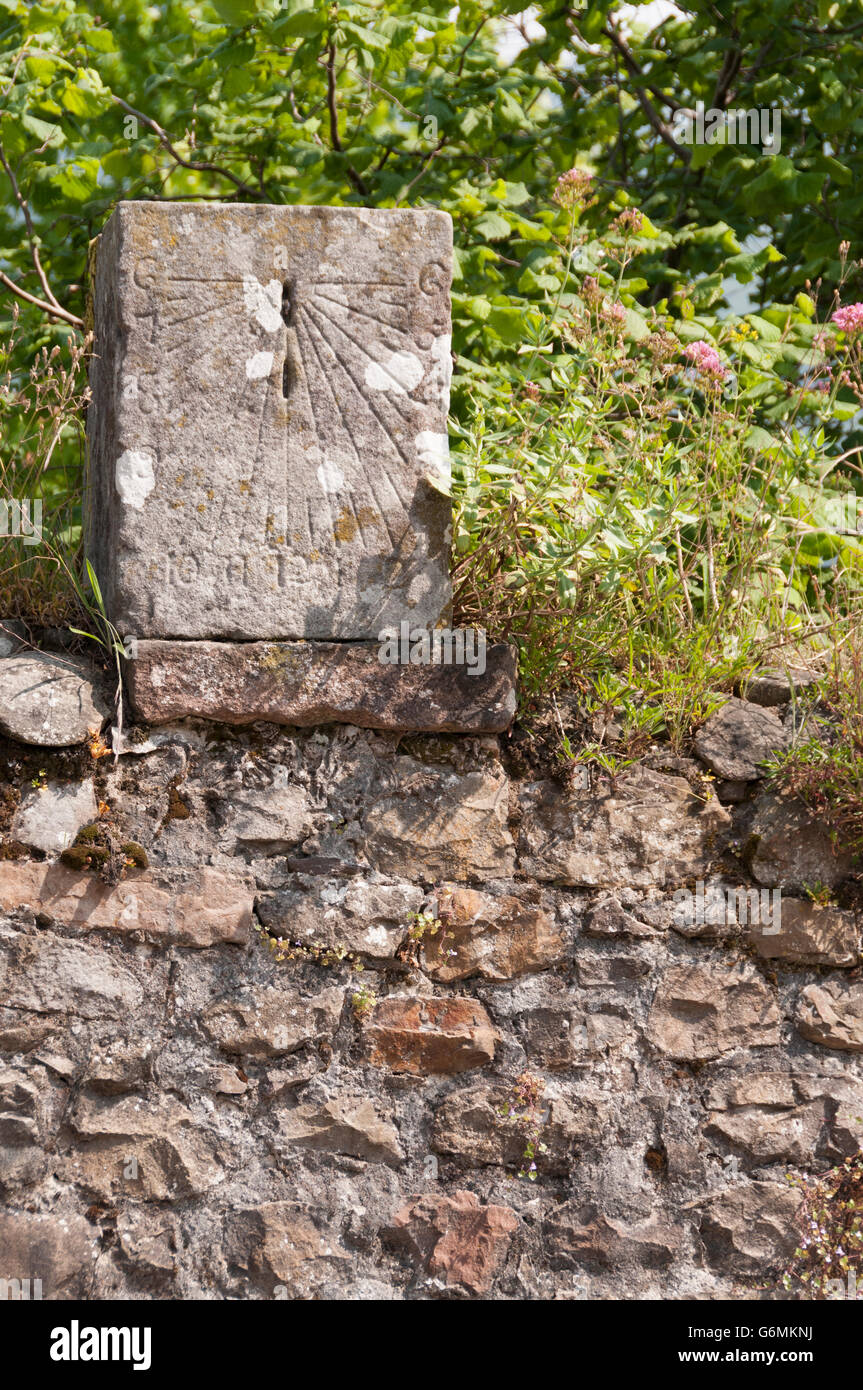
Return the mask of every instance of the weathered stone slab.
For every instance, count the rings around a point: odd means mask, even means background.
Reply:
[[[25,793],[13,818],[11,830],[13,839],[49,854],[59,852],[71,845],[79,829],[97,816],[97,804],[92,780],[64,784],[52,780]]]
[[[418,1195],[396,1213],[392,1225],[384,1232],[389,1242],[408,1251],[418,1269],[450,1286],[461,1287],[476,1295],[488,1294],[498,1272],[504,1263],[514,1234],[518,1226],[518,1218],[511,1208],[493,1204],[482,1206],[474,1192],[457,1190],[451,1196],[434,1193]]]
[[[366,1030],[372,1064],[389,1067],[393,1071],[418,1075],[431,1074],[453,1074],[482,1066],[493,1060],[499,1035],[483,1005],[469,997],[421,998],[390,996],[378,1002]]]
[[[675,1059],[691,1061],[710,1060],[736,1048],[775,1045],[779,1042],[781,1017],[774,995],[764,980],[747,962],[733,968],[704,965],[675,965],[667,971],[654,997],[648,1022],[647,1037],[660,1052]]]
[[[722,837],[731,825],[729,814],[714,799],[706,803],[699,799],[683,777],[667,775],[638,764],[615,782],[603,784],[590,793],[562,792],[557,782],[525,783],[520,797],[525,811],[519,830],[519,868],[525,875],[565,885],[595,887],[663,887],[706,874],[721,848]]]
[[[0,862],[0,910],[9,912],[25,906],[67,927],[87,932],[96,930],[139,935],[155,941],[203,948],[225,942],[246,944],[251,926],[253,897],[251,882],[239,873],[225,874],[206,865],[197,870],[175,869],[149,869],[112,887],[90,874],[76,872],[59,863]]]
[[[822,982],[810,985],[801,991],[797,1006],[797,1027],[802,1036],[810,1041],[832,1049],[863,1053],[863,987],[859,982],[828,978]]]
[[[772,707],[786,704],[794,697],[809,691],[817,685],[819,678],[818,673],[804,668],[791,667],[787,669],[775,668],[766,668],[754,673],[743,683],[741,693],[746,701],[765,707]]]
[[[255,643],[176,642],[139,640],[136,658],[126,666],[131,701],[140,719],[155,723],[195,716],[232,724],[246,724],[260,720],[299,727],[338,722],[379,729],[459,733],[503,731],[510,723],[516,710],[516,653],[507,643],[488,647],[484,674],[472,674],[467,666],[399,666],[379,662],[377,644],[331,642]]]
[[[0,658],[0,731],[23,742],[43,746],[69,746],[84,742],[90,733],[100,730],[109,709],[96,686],[93,669],[86,663],[70,657],[38,652]]]
[[[202,1015],[201,1024],[206,1034],[226,1053],[257,1058],[275,1057],[288,1054],[307,1044],[327,1041],[335,1031],[344,1003],[344,989],[329,988],[308,999],[299,999],[275,988],[264,987],[215,1001]]]
[[[700,1220],[700,1233],[707,1261],[711,1268],[739,1275],[756,1275],[763,1278],[767,1271],[780,1268],[787,1261],[799,1239],[795,1218],[802,1194],[786,1184],[771,1182],[754,1182],[745,1187],[736,1186],[710,1197],[705,1203]]]
[[[120,203],[99,239],[95,275],[88,544],[111,618],[124,635],[185,638],[370,638],[405,618],[429,628],[447,614],[450,597],[448,566],[451,506],[428,478],[446,476],[450,351],[451,220],[446,213],[318,207]]]
[[[860,961],[860,933],[853,913],[829,906],[820,906],[802,899],[784,898],[781,902],[778,930],[773,931],[754,924],[749,927],[750,940],[757,954],[763,958],[803,965],[820,965],[836,967],[852,967]]]
[[[695,751],[716,776],[731,782],[746,782],[756,780],[763,773],[762,762],[785,750],[791,737],[774,711],[753,703],[732,698],[711,715],[695,737]]]
[[[84,1019],[125,1019],[144,1001],[144,991],[132,972],[91,946],[66,940],[42,930],[36,937],[16,932],[0,940],[0,997],[9,1009],[47,1014],[72,1014]]]

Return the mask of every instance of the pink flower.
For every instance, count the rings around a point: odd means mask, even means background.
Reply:
[[[684,349],[684,355],[701,375],[711,379],[716,383],[722,381],[728,373],[723,365],[717,350],[713,345],[703,340],[699,340],[686,345]]]
[[[831,320],[840,330],[850,334],[855,334],[863,328],[863,303],[857,303],[839,308],[831,315]]]
[[[586,170],[574,168],[558,176],[553,194],[554,200],[564,208],[587,209],[596,200],[591,196],[593,184],[593,175]]]
[[[627,208],[614,220],[613,228],[623,236],[637,235],[642,231],[644,219],[642,214],[637,208]]]
[[[596,277],[588,275],[584,277],[582,284],[582,293],[585,300],[588,304],[596,304],[603,297]]]

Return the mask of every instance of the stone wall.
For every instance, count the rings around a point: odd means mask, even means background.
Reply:
[[[41,1277],[45,1297],[62,1299],[747,1298],[778,1292],[778,1273],[793,1247],[797,1196],[785,1173],[820,1171],[858,1149],[863,1131],[863,984],[858,981],[859,921],[849,896],[817,908],[802,884],[841,882],[850,869],[801,809],[764,792],[750,751],[765,733],[778,740],[782,714],[733,701],[701,741],[699,762],[656,749],[615,784],[597,778],[589,789],[532,759],[529,739],[388,735],[343,726],[297,731],[258,724],[241,731],[203,724],[126,731],[118,760],[85,743],[61,750],[5,740],[0,903],[0,1277]],[[781,931],[679,920],[674,891],[698,881],[782,886]],[[539,1082],[536,1178],[522,1177],[524,1124],[505,1112],[525,1071]],[[84,822],[101,826],[71,867],[57,856]],[[428,911],[447,927],[418,940],[415,914]],[[277,960],[260,931],[295,943]],[[102,845],[101,864],[84,864],[87,846]]]

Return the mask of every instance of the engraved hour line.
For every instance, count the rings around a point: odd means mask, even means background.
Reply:
[[[403,288],[408,282],[404,280],[341,280],[318,278],[312,283],[319,285],[353,286],[362,288],[380,286],[392,288]]]
[[[337,543],[335,533],[335,524],[329,494],[325,492],[326,505],[328,518],[328,542],[331,537],[335,545],[335,554],[338,582],[342,581],[342,557],[341,546]],[[308,374],[305,370],[300,375],[316,437],[321,440],[322,434],[319,426],[312,396],[308,386]],[[315,534],[310,507],[310,499],[307,497],[307,512],[309,527],[309,542],[310,548],[315,548]],[[299,347],[299,333],[296,325],[294,330]],[[287,458],[285,472],[287,487]]]
[[[386,517],[386,509],[382,507],[375,491],[372,477],[366,470],[350,421],[350,414],[344,411],[330,381],[326,363],[313,338],[311,332],[307,332],[308,342],[321,370],[323,380],[339,415],[346,433],[349,435],[351,443],[359,468],[381,514]],[[389,475],[384,474],[399,507],[404,510],[405,505]],[[395,546],[396,542],[385,520],[391,543]],[[338,361],[333,352],[334,360]]]
[[[308,341],[322,370],[322,374],[348,434],[364,479],[384,520],[389,541],[396,551],[400,543],[393,534],[387,519],[387,509],[381,505],[371,478],[362,461],[362,457],[355,440],[352,429],[347,423],[347,418],[330,382],[325,363],[311,332],[307,330]],[[408,503],[402,497],[393,480],[388,473],[384,471],[384,476],[394,495],[399,508],[407,518],[408,512]],[[337,366],[341,366],[345,370],[329,343],[322,339],[332,356]],[[365,398],[348,375],[348,383],[360,398],[365,405]]]
[[[391,435],[372,402],[363,392],[357,384],[351,371],[341,360],[332,344],[316,323],[311,319],[311,325],[317,332],[332,353],[335,360],[365,406],[375,418],[379,429],[388,444],[398,455],[409,469],[415,469],[415,462],[407,457],[403,449]],[[408,510],[407,503],[401,502],[407,515]]]
[[[228,307],[228,302],[203,307],[185,315],[172,319],[164,319],[165,326],[172,327],[199,318],[221,312]]]
[[[362,309],[355,305],[334,299],[319,292],[315,297],[316,302],[339,308],[349,313],[353,312],[375,321],[386,327],[390,328],[404,336],[408,336],[405,329],[402,325],[407,321],[406,311],[402,308],[397,308],[393,305],[394,320],[388,320],[381,314],[377,314],[367,309]],[[387,307],[383,313],[390,312]]]
[[[313,317],[313,310],[309,307],[307,314],[310,324],[332,353],[336,363],[341,369],[356,391],[366,409],[375,419],[381,432],[389,446],[396,451],[408,467],[413,466],[394,437],[390,432],[391,426],[379,413],[370,397],[366,395],[358,384],[350,367],[342,360],[334,345]],[[404,421],[400,406],[396,402],[396,398],[388,397],[388,402],[399,411],[400,417]],[[353,344],[357,341],[346,335]],[[338,324],[332,326],[338,329]]]
[[[399,543],[394,536],[389,522],[387,509],[382,506],[370,475],[366,470],[349,421],[349,417],[345,414],[329,380],[325,362],[311,335],[307,334],[309,344],[321,370],[322,378],[342,421],[346,432],[349,437],[359,470],[374,501],[383,522],[389,542],[394,552],[398,551]],[[404,505],[400,496],[388,474],[384,471],[384,476],[392,491],[400,508],[404,511]]]
[[[370,415],[375,421],[388,446],[393,450],[409,469],[414,470],[415,462],[409,458],[402,447],[390,433],[388,423],[382,418],[373,402],[364,393],[356,381],[352,372],[341,359],[330,341],[317,324],[312,319],[312,325],[326,344],[332,353],[336,363],[340,368]],[[408,509],[407,502],[402,504],[407,514]]]
[[[368,351],[362,341],[333,319],[328,319],[323,314],[324,322],[332,327],[361,351],[370,363],[382,369],[382,365]],[[406,425],[412,423],[414,415],[410,407],[403,407],[402,403],[398,396],[390,393],[387,400],[399,414]],[[341,361],[332,344],[318,324],[315,322],[318,331],[333,351],[337,359]],[[316,306],[309,304],[304,306],[309,314],[313,312]],[[369,409],[375,410],[371,400],[364,396]],[[417,402],[409,402],[415,408]]]
[[[406,309],[404,298],[397,300],[389,299],[375,293],[373,301],[376,305],[394,308],[405,313]],[[317,292],[318,297],[323,298],[332,296],[325,296],[322,291],[342,288],[346,289],[354,287],[344,286],[333,286],[324,284],[322,288],[316,281],[312,290]],[[342,301],[332,301],[340,303]],[[373,291],[375,287],[371,287]]]
[[[352,305],[346,305],[340,301],[334,300],[325,295],[321,295],[317,297],[325,303],[341,309],[348,313],[354,313],[378,323],[382,326],[406,338],[410,338],[409,333],[397,323],[393,323],[375,314]],[[404,322],[404,311],[401,311],[403,320]]]

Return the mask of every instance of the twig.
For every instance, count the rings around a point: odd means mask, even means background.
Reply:
[[[336,76],[335,71],[336,49],[334,41],[330,40],[328,47],[326,68],[327,76],[327,102],[329,114],[331,142],[333,149],[340,154],[344,151],[338,130],[338,114],[336,102]],[[367,197],[369,190],[364,181],[351,164],[346,164],[346,172],[353,185],[361,195]]]
[[[180,166],[191,171],[202,172],[211,172],[229,180],[238,190],[257,199],[261,197],[260,192],[229,170],[209,161],[191,161],[182,156],[173,144],[166,131],[154,120],[138,110],[113,93],[110,98],[130,115],[144,123],[158,138],[163,147]]]
[[[84,321],[80,318],[58,306],[47,303],[30,294],[17,285],[4,273],[0,270],[0,282],[14,295],[34,305],[47,315],[61,319],[76,327],[84,328]]]
[[[651,84],[640,85],[639,79],[643,79],[644,75],[627,45],[609,24],[604,31],[621,56],[630,76],[634,81],[634,88],[640,104],[650,124],[663,141],[688,165],[691,161],[691,153],[674,138],[666,122],[664,122],[648,98],[646,87],[650,85],[650,89],[657,98],[674,110],[682,109],[679,103],[653,88]]]

